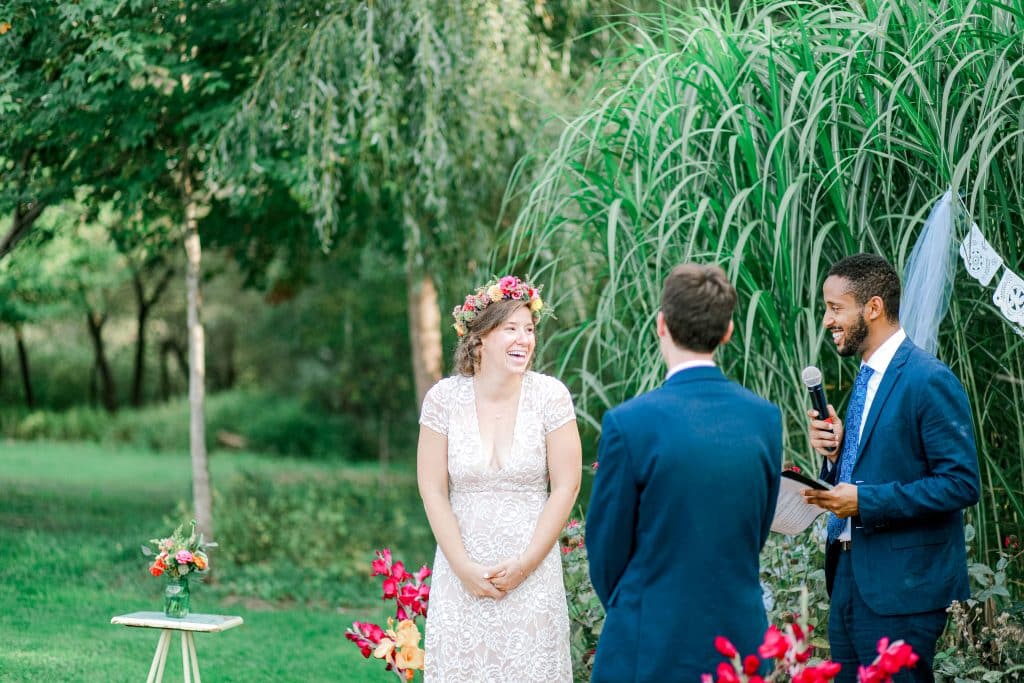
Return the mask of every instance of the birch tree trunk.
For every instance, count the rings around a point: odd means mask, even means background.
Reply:
[[[407,279],[410,339],[412,355],[417,405],[421,405],[426,392],[441,378],[442,370],[441,322],[437,291],[432,279],[427,273],[417,274],[410,267],[407,272]]]
[[[191,177],[185,171],[183,185],[185,204],[185,238],[189,372],[190,448],[192,466],[193,504],[199,531],[208,539],[213,539],[212,497],[205,437],[205,345],[204,330],[201,320],[201,297],[200,286],[201,264],[201,243],[198,229],[199,209],[193,190]]]

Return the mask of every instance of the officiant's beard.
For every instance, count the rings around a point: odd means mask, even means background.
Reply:
[[[839,355],[845,357],[858,356],[861,352],[869,332],[864,315],[860,313],[854,325],[848,328],[842,330],[844,338],[842,345],[837,348]]]

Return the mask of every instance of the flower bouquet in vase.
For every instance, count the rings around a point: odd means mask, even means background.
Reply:
[[[200,577],[209,571],[209,559],[206,551],[217,544],[205,542],[202,535],[196,533],[196,521],[192,520],[188,530],[184,525],[178,526],[169,537],[158,539],[151,539],[148,544],[142,546],[143,555],[153,558],[148,571],[155,577],[165,576],[167,580],[164,593],[164,612],[167,617],[183,618],[188,616],[190,609],[190,579]]]
[[[357,646],[365,658],[373,657],[385,662],[385,670],[394,672],[401,681],[413,681],[416,672],[424,669],[424,652],[419,645],[421,634],[417,621],[419,617],[426,618],[430,587],[425,582],[432,572],[426,565],[410,575],[401,561],[393,561],[390,549],[376,551],[376,558],[372,563],[372,576],[382,576],[382,599],[396,601],[396,614],[387,620],[387,628],[368,622],[354,622],[345,633],[346,638]]]

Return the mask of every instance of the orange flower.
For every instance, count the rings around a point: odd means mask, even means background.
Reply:
[[[149,570],[152,575],[156,577],[161,576],[164,572],[164,567],[162,563],[157,561],[150,566]]]
[[[384,659],[388,657],[393,653],[395,644],[394,641],[389,638],[385,637],[379,643],[373,653],[374,657],[380,659]]]
[[[415,646],[402,648],[397,654],[395,663],[397,667],[408,671],[417,670],[422,670],[424,666],[424,651]]]
[[[11,30],[12,26],[9,22],[3,21],[5,22],[0,22],[0,35],[4,35]]]
[[[193,555],[193,562],[198,570],[204,570],[208,565],[208,560],[205,554],[200,552],[198,552]]]
[[[395,640],[399,648],[417,648],[421,637],[420,633],[414,621],[407,619],[400,622],[397,627]]]

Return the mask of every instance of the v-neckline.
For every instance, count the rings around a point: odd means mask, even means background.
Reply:
[[[516,402],[516,412],[511,434],[511,439],[506,460],[496,467],[491,466],[491,462],[485,459],[487,454],[483,454],[483,443],[477,401],[475,382],[473,377],[469,377],[473,420],[476,431],[476,439],[481,458],[486,471],[492,473],[499,472],[505,469],[512,460],[516,440],[520,414],[522,409],[523,400],[529,375],[528,371],[523,377],[520,388],[520,392]]]

